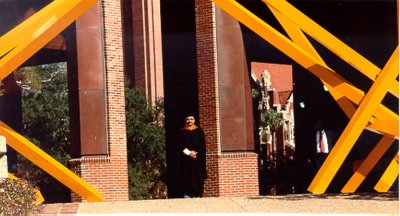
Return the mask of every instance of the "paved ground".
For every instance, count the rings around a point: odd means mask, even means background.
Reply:
[[[249,197],[213,198],[177,199],[110,202],[88,203],[49,204],[42,207],[41,214],[46,215],[90,214],[123,214],[146,213],[261,213],[266,215],[283,214],[281,213],[291,214],[357,214],[366,215],[370,214],[387,215],[399,215],[399,198],[398,193],[385,193],[381,194],[336,194],[320,195],[302,194],[279,196],[267,196]]]

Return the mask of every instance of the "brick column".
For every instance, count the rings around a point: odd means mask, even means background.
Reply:
[[[100,6],[103,14],[104,54],[106,97],[106,114],[108,155],[89,155],[71,160],[72,170],[79,174],[82,178],[102,193],[105,201],[119,201],[128,200],[128,185],[127,162],[126,134],[125,115],[124,82],[123,59],[121,12],[121,8],[120,1],[110,0],[102,0]],[[82,201],[79,197],[72,195],[72,201]]]
[[[219,106],[217,62],[216,32],[215,11],[215,6],[208,0],[196,0],[195,4],[196,22],[196,35],[198,75],[198,80],[199,118],[206,137],[207,147],[207,166],[208,178],[205,184],[205,196],[219,196],[219,183],[218,158],[221,152],[219,114],[218,110]]]
[[[161,29],[161,23],[160,0],[142,0],[140,1],[132,0],[132,35],[126,35],[126,37],[132,37],[133,56],[127,58],[128,61],[133,61],[134,74],[128,74],[128,76],[134,76],[134,86],[141,89],[147,98],[154,102],[156,98],[164,98],[163,75],[162,48]]]
[[[259,195],[258,186],[257,154],[252,151],[252,123],[244,119],[248,118],[250,113],[242,110],[248,110],[247,102],[252,99],[246,97],[251,95],[245,87],[246,77],[246,66],[240,62],[242,68],[235,68],[235,59],[227,58],[219,55],[227,55],[231,57],[230,48],[236,50],[234,46],[244,46],[242,44],[234,42],[233,44],[222,40],[222,36],[218,37],[217,31],[222,30],[220,25],[225,25],[227,22],[218,22],[217,9],[211,1],[207,0],[196,0],[196,30],[198,77],[199,113],[201,125],[205,132],[207,144],[207,161],[208,179],[205,185],[205,196],[254,196]],[[245,104],[237,104],[237,107],[228,106],[229,100],[240,101]],[[230,79],[228,73],[237,73],[239,79],[233,78]],[[235,53],[235,55],[243,55],[244,49],[240,47],[242,53]],[[224,127],[222,128],[221,118],[224,117]],[[226,89],[234,85],[234,91]],[[235,38],[238,39],[238,34],[234,33]],[[229,136],[228,132],[234,134],[234,136]]]

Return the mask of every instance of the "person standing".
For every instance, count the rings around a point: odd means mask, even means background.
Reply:
[[[194,115],[187,115],[185,119],[185,126],[179,130],[178,143],[178,155],[180,155],[179,166],[180,171],[179,173],[183,189],[183,194],[185,198],[198,197],[202,197],[204,189],[204,182],[207,177],[206,164],[206,147],[205,136],[203,130],[199,127],[195,125],[196,121]]]
[[[328,130],[325,129],[325,125],[323,120],[317,120],[315,124],[316,132],[315,139],[316,137],[316,153],[315,160],[316,168],[318,169],[321,167],[325,160],[329,152],[332,145],[332,131]]]

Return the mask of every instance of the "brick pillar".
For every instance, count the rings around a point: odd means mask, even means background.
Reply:
[[[107,154],[85,155],[71,160],[71,169],[80,175],[87,182],[102,193],[105,201],[121,201],[128,200],[128,186],[127,159],[125,113],[124,84],[123,58],[121,13],[121,8],[120,1],[110,0],[103,0],[97,6],[103,14],[102,19],[103,35],[104,59],[106,106],[107,144]],[[84,201],[73,193],[72,201]],[[81,133],[81,137],[86,136]],[[86,145],[82,142],[81,145]]]
[[[196,26],[196,35],[198,79],[199,118],[206,137],[207,147],[207,166],[208,178],[205,184],[205,196],[219,196],[219,181],[218,158],[221,152],[220,137],[220,127],[218,107],[219,105],[217,63],[216,31],[215,12],[215,6],[208,0],[195,0]]]
[[[222,30],[220,25],[225,25],[227,22],[218,22],[217,9],[211,1],[207,0],[196,0],[196,31],[198,75],[199,114],[201,125],[205,132],[207,144],[207,161],[208,179],[205,185],[205,196],[254,196],[259,195],[258,188],[258,179],[257,156],[252,150],[252,146],[254,141],[252,137],[252,123],[248,120],[249,114],[247,104],[250,95],[244,84],[246,81],[246,64],[242,62],[241,68],[237,68],[233,71],[229,68],[234,68],[235,62],[229,58],[219,57],[218,52],[222,55],[231,55],[231,48],[235,49],[235,46],[244,46],[239,43],[230,44],[218,37],[217,31]],[[237,104],[237,107],[228,106],[229,100],[242,101],[245,105]],[[237,73],[238,76],[244,76],[239,79],[233,78],[229,79],[229,73]],[[241,52],[236,55],[243,55],[245,50],[241,47]],[[224,124],[224,128],[221,127],[221,118],[224,118]],[[235,86],[233,90],[227,90],[226,87]],[[234,132],[234,136],[229,137],[229,133]],[[233,115],[228,113],[234,110]],[[235,34],[235,39],[238,39],[237,34]]]
[[[164,97],[163,76],[162,48],[161,29],[161,23],[160,0],[142,0],[140,1],[132,0],[132,35],[126,35],[126,37],[133,37],[132,41],[133,55],[125,59],[134,61],[133,67],[134,83],[135,87],[140,88],[144,91],[145,96],[149,99],[154,102],[156,98]],[[130,73],[128,76],[132,76]]]

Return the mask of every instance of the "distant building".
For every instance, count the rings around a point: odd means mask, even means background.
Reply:
[[[295,154],[294,129],[294,117],[293,94],[292,65],[252,62],[251,65],[251,69],[253,81],[258,85],[261,93],[261,97],[258,109],[261,114],[270,109],[273,109],[283,115],[284,121],[284,125],[277,130],[277,146],[272,146],[271,132],[267,131],[265,137],[260,136],[260,144],[266,144],[267,154],[281,152],[286,160],[289,157],[293,159]]]

